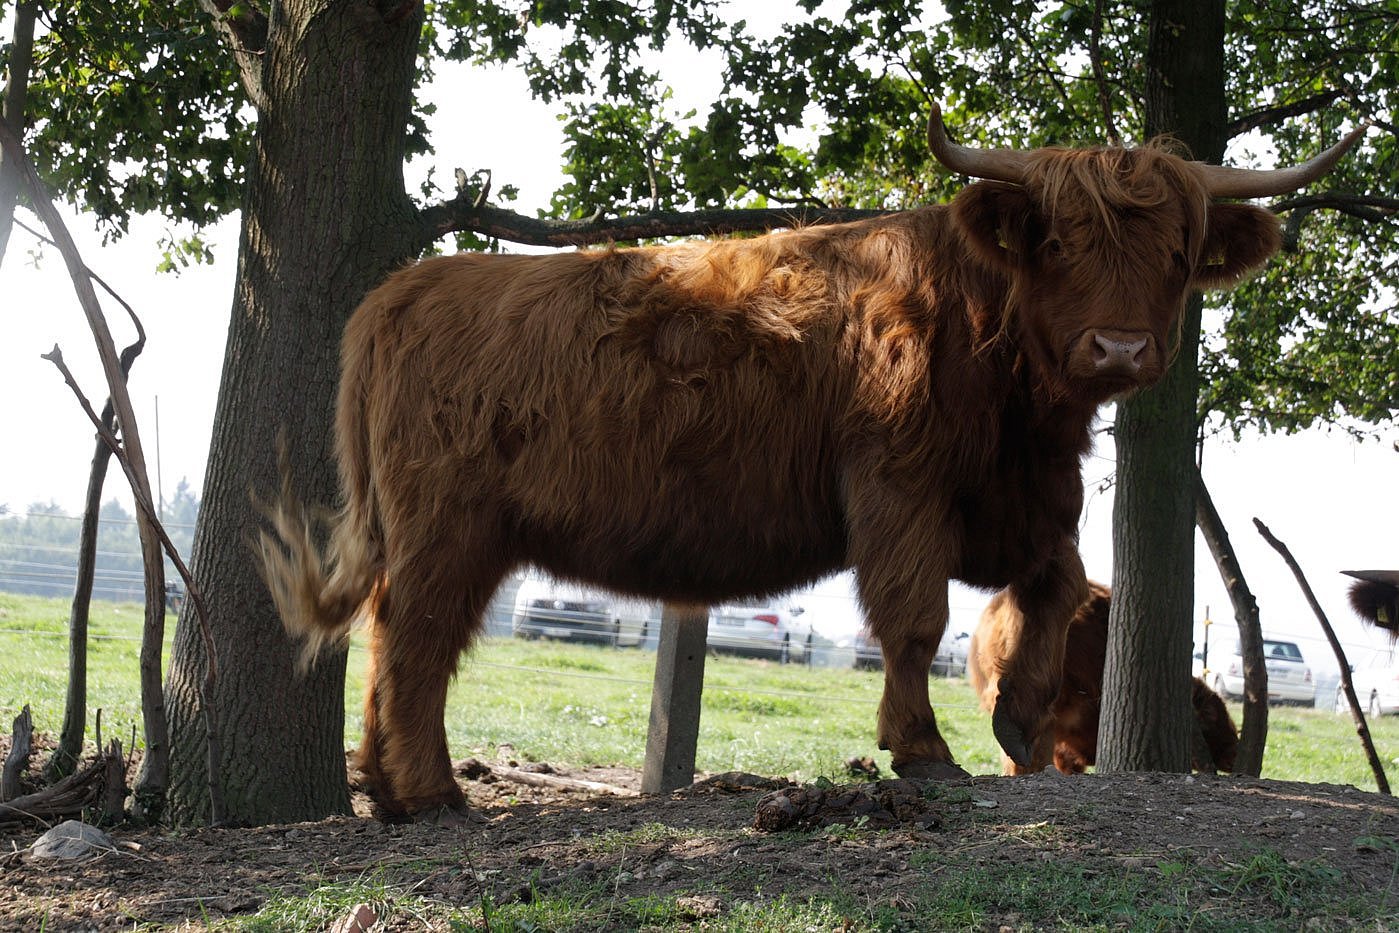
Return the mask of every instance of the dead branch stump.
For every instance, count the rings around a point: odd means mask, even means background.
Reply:
[[[30,707],[26,704],[13,723],[12,746],[0,773],[0,802],[11,800],[20,796],[20,777],[29,764],[32,753],[32,717]]]

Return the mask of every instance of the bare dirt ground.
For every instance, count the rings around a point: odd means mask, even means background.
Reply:
[[[790,900],[830,899],[854,918],[832,928],[940,929],[946,886],[973,885],[971,870],[993,878],[1021,878],[1025,869],[1092,889],[1093,878],[1117,877],[1149,892],[1180,889],[1194,912],[1252,898],[1266,930],[1273,915],[1282,929],[1391,928],[1399,924],[1399,808],[1393,799],[1347,787],[1195,775],[977,777],[965,782],[919,786],[897,781],[803,788],[752,776],[720,775],[666,797],[637,797],[525,784],[502,776],[511,762],[469,768],[461,779],[474,813],[466,828],[385,824],[370,818],[368,800],[356,796],[357,815],[303,824],[169,833],[114,829],[115,850],[82,862],[41,861],[24,852],[37,832],[0,835],[0,930],[103,930],[203,926],[255,915],[275,896],[300,896],[320,886],[375,876],[411,887],[418,910],[385,910],[373,930],[449,929],[448,918],[482,903],[507,906],[565,891],[600,889],[616,900],[645,897],[671,902],[668,929],[720,927],[737,902],[785,896]],[[1075,925],[1059,908],[1048,913],[1009,894],[953,924],[993,929]],[[633,790],[640,774],[622,768],[556,773]],[[591,913],[574,928],[632,929],[636,920],[603,921]],[[1359,893],[1369,906],[1338,911],[1326,906]],[[1333,889],[1280,894],[1272,889],[1288,883]],[[1274,868],[1257,869],[1262,852]]]

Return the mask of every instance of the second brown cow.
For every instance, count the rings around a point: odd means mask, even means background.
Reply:
[[[1074,615],[1067,632],[1060,690],[1050,708],[1050,726],[1037,739],[1028,762],[1022,763],[1005,756],[1003,762],[1006,774],[1020,774],[1041,771],[1051,763],[1062,773],[1079,773],[1095,763],[1108,632],[1110,588],[1089,580],[1089,597]],[[996,594],[983,612],[968,649],[968,676],[985,709],[995,710],[1000,676],[1013,652],[1021,620],[1006,592]],[[1199,731],[1193,766],[1202,771],[1233,771],[1239,736],[1225,704],[1202,680],[1192,679],[1192,705]]]

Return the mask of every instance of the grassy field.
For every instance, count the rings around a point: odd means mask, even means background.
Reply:
[[[643,758],[655,655],[637,650],[490,638],[466,661],[450,696],[446,720],[453,757],[492,756],[499,745],[509,744],[517,758],[573,765],[618,764],[639,767]],[[882,679],[876,672],[794,666],[728,657],[707,660],[697,766],[706,771],[742,770],[803,780],[839,776],[847,757],[870,754],[887,772],[888,754],[875,750],[874,720]],[[62,721],[67,664],[66,603],[62,600],[0,594],[0,728],[5,728],[24,703],[32,706],[36,730],[57,733]],[[1348,718],[1324,711],[1283,707],[1272,710],[1265,778],[1351,784],[1370,791],[1376,787]],[[140,722],[137,671],[141,609],[135,604],[94,603],[89,658],[89,713],[102,708],[105,734],[127,735]],[[931,690],[942,730],[960,763],[974,773],[997,773],[1000,759],[989,725],[964,680],[934,678]],[[357,646],[352,648],[346,695],[348,746],[358,741],[366,654]],[[1370,726],[1392,784],[1399,783],[1399,717],[1389,717]]]

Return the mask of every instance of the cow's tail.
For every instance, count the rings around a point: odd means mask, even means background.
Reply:
[[[280,495],[277,502],[261,506],[271,528],[258,533],[262,575],[288,633],[303,641],[302,666],[308,666],[325,646],[344,644],[355,622],[372,610],[381,585],[384,566],[379,529],[369,473],[360,406],[341,404],[337,428],[344,504],[338,513],[308,510],[292,493],[289,468],[282,457]],[[342,386],[342,401],[358,387]],[[347,366],[345,379],[353,381],[356,370]]]

